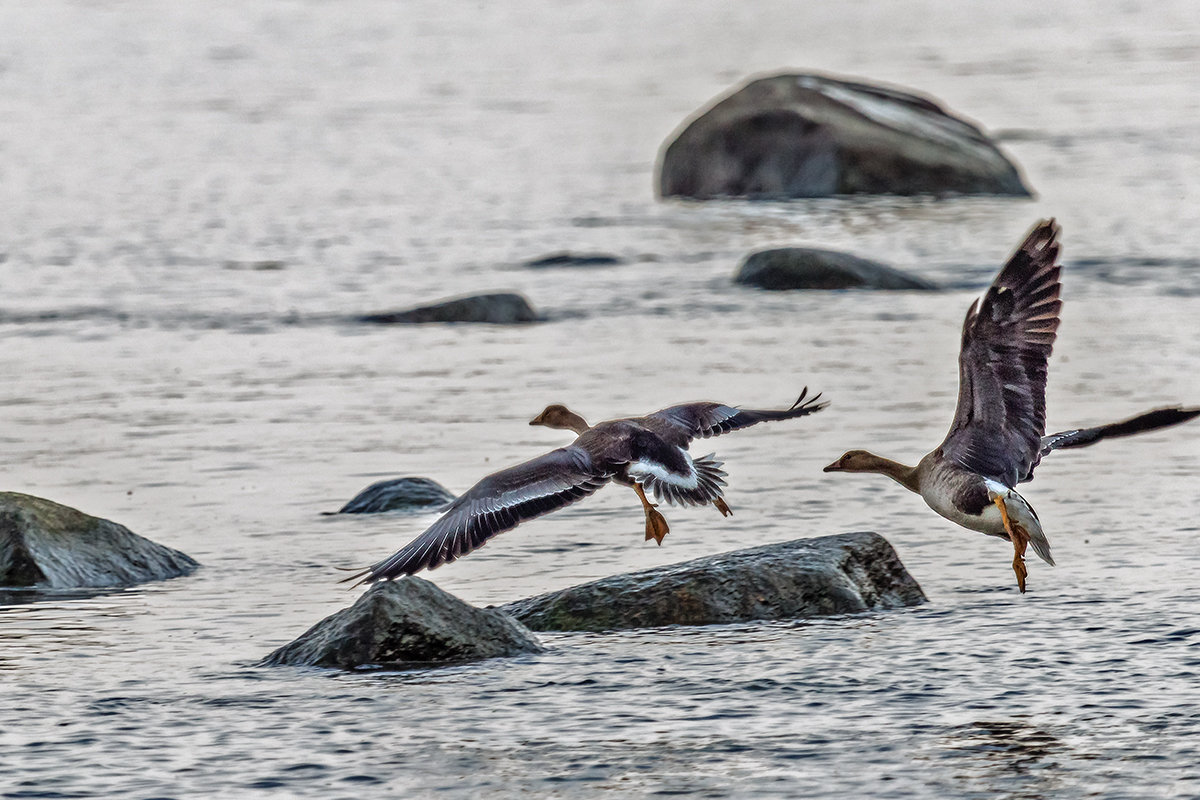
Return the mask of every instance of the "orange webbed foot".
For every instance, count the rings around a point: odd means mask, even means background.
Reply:
[[[653,539],[661,546],[662,541],[669,532],[669,527],[665,518],[662,514],[652,508],[646,508],[646,530],[645,541]]]

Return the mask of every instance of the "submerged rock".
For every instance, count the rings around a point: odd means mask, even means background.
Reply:
[[[430,479],[422,477],[403,477],[377,482],[369,486],[344,505],[337,513],[377,513],[396,510],[430,510],[444,505],[454,500],[456,496],[438,483]]]
[[[754,252],[746,258],[735,275],[734,282],[770,290],[864,288],[892,290],[937,290],[936,284],[889,267],[881,263],[844,253],[820,249],[790,247]]]
[[[976,125],[949,114],[931,100],[891,88],[811,74],[782,74],[753,80],[694,118],[666,145],[659,160],[658,188],[660,195],[704,199],[727,197],[771,198],[816,197],[844,194],[967,194],[1030,195],[1014,165]]]
[[[351,606],[322,620],[297,639],[272,653],[262,662],[267,665],[318,666],[348,669],[366,666],[405,666],[461,662],[543,651],[542,647],[524,626],[499,611],[474,607],[420,578],[408,577],[399,580],[375,584]]]
[[[198,567],[198,563],[188,556],[133,533],[123,526],[48,500],[18,493],[0,492],[0,586],[57,589],[125,586],[186,575]]]
[[[540,318],[524,297],[513,293],[494,293],[452,299],[432,305],[394,312],[384,312],[365,315],[358,318],[359,322],[385,324],[448,322],[466,322],[500,324],[513,324],[535,322]]]
[[[562,252],[524,262],[524,266],[537,269],[546,268],[573,267],[591,267],[614,266],[624,264],[624,260],[616,256],[600,253],[578,254],[567,252]]]
[[[919,586],[903,566],[891,545],[877,533],[859,532],[792,541],[725,553],[639,572],[619,575],[504,605],[500,608],[535,631],[585,630],[593,631],[677,625],[700,625],[822,616],[917,605],[927,600]]]

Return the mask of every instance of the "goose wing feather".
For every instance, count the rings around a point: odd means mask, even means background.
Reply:
[[[641,423],[673,443],[686,447],[694,438],[707,438],[752,426],[761,422],[784,420],[806,416],[820,411],[829,403],[819,402],[820,393],[809,398],[806,386],[797,400],[790,408],[781,410],[764,410],[742,409],[715,402],[697,402],[665,408],[640,419]]]
[[[493,537],[516,527],[523,522],[555,511],[591,495],[612,479],[613,466],[597,463],[584,448],[572,445],[488,475],[448,506],[444,514],[419,536],[392,555],[347,579],[367,583],[409,575],[450,562],[482,546]]]
[[[983,296],[970,307],[964,323],[960,356],[960,390],[955,418],[941,449],[943,456],[967,469],[1011,487],[1028,474],[1040,456],[1045,425],[1045,393],[1048,363],[1059,323],[1060,301],[1058,226],[1051,220],[1039,223],[1005,265]]]
[[[1022,482],[1032,479],[1034,469],[1043,457],[1056,450],[1085,447],[1109,438],[1115,438],[1150,432],[1180,424],[1200,416],[1200,408],[1184,408],[1176,406],[1157,409],[1114,423],[1082,429],[1076,429],[1059,432],[1042,437],[1038,458],[1030,467],[1028,473],[1022,478]]]

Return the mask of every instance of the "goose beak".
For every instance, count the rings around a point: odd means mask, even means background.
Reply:
[[[840,459],[822,469],[824,473],[834,472],[845,471]]]

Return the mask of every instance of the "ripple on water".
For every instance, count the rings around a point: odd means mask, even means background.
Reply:
[[[1049,457],[1028,492],[1054,542],[1059,567],[1031,564],[1030,593],[1016,594],[1004,542],[952,528],[887,481],[823,475],[819,467],[853,446],[913,461],[939,440],[954,408],[961,315],[1015,242],[1037,217],[1057,215],[1065,226],[1064,312],[1046,405],[1052,429],[1092,424],[1200,397],[1196,333],[1200,220],[1187,178],[1198,174],[1191,64],[1198,51],[1191,0],[1062,5],[1030,31],[1030,8],[952,4],[789,4],[787,15],[702,1],[658,4],[636,21],[590,1],[528,10],[502,5],[357,2],[351,15],[335,4],[8,4],[1,35],[3,183],[21,193],[1,214],[0,474],[5,488],[52,497],[187,552],[206,566],[188,579],[117,592],[41,593],[0,589],[0,797],[163,797],[586,796],[1047,798],[1200,796],[1200,632],[1195,480],[1200,464],[1194,429]],[[424,474],[460,492],[487,472],[568,442],[562,434],[526,424],[548,402],[567,402],[591,419],[638,413],[690,398],[769,406],[790,402],[805,384],[833,401],[819,417],[717,439],[735,517],[675,508],[663,547],[643,543],[635,503],[616,488],[508,534],[432,577],[476,605],[497,604],[610,574],[801,536],[871,528],[887,535],[932,602],[905,611],[786,623],[543,636],[546,653],[437,670],[337,672],[253,667],[263,656],[353,600],[332,568],[374,562],[426,527],[430,517],[322,518],[370,477]],[[744,53],[794,53],[799,40],[812,66],[910,83],[991,127],[1020,127],[1006,141],[1040,198],[845,198],[750,204],[658,202],[651,193],[654,147],[684,116],[735,80]],[[748,251],[789,244],[845,249],[936,280],[945,291],[918,296],[878,292],[764,293],[730,286],[735,267]],[[364,326],[350,321],[364,312],[481,291],[521,291],[548,319],[535,326]],[[631,263],[585,271],[512,269],[537,254],[615,252]],[[676,48],[681,17],[701,46]],[[862,47],[810,31],[856,31]],[[1070,93],[1023,93],[1024,85],[1071,87]],[[1069,47],[1030,47],[1031,35]]]

